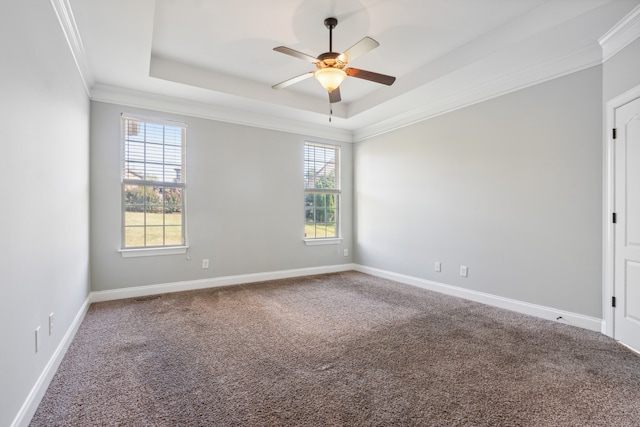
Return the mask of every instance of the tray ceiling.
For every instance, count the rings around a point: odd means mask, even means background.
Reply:
[[[166,109],[200,111],[202,115],[252,124],[278,123],[283,129],[290,125],[363,136],[378,133],[393,123],[407,123],[600,63],[603,55],[597,40],[639,4],[640,0],[269,0],[210,1],[206,0],[68,0],[69,14],[76,26],[78,42],[82,48],[85,79],[92,99]],[[328,50],[329,33],[322,22],[331,15],[340,21],[333,32],[334,51],[343,51],[367,35],[381,45],[348,65],[398,77],[393,87],[349,77],[341,86],[342,102],[334,105],[332,122],[328,121],[329,106],[327,94],[314,78],[278,91],[270,86],[313,69],[314,65],[272,50],[280,44],[314,56]]]

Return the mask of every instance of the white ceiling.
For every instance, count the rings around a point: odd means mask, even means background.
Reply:
[[[79,53],[77,57],[92,99],[167,109],[174,112],[199,111],[199,115],[276,128],[308,128],[353,140],[558,76],[601,63],[603,54],[597,40],[640,4],[640,0],[229,0],[67,0]],[[343,51],[367,35],[375,39],[381,45],[348,65],[398,77],[394,85],[389,87],[350,77],[341,86],[342,102],[334,105],[332,123],[328,123],[328,95],[313,78],[281,90],[273,90],[270,86],[313,69],[314,65],[272,50],[281,44],[313,56],[328,51],[329,32],[322,23],[326,17],[336,17],[339,22],[333,33],[334,50]]]

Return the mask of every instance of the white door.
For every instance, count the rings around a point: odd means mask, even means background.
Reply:
[[[615,228],[614,269],[614,285],[615,305],[614,338],[640,351],[640,97],[615,109],[615,184],[614,201],[616,220]]]

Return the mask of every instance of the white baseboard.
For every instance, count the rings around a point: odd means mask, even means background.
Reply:
[[[174,292],[209,288],[296,277],[348,271],[353,270],[422,288],[502,308],[599,332],[602,330],[603,320],[574,313],[466,289],[405,275],[355,264],[343,264],[330,266],[316,267],[222,277],[207,279],[160,284],[113,290],[91,292],[81,307],[74,320],[35,384],[10,427],[27,427],[48,387],[87,312],[91,303]]]
[[[177,282],[120,289],[103,291],[91,292],[91,302],[100,302],[120,299],[140,297],[166,293],[211,288],[216,287],[243,284],[256,282],[322,274],[355,270],[354,264],[340,264],[329,266],[315,267],[249,274],[219,277],[207,279]]]
[[[91,303],[89,295],[80,308],[73,321],[42,372],[13,421],[10,427],[27,427],[36,411],[47,389],[78,330],[87,312]]]
[[[104,291],[91,292],[84,302],[69,328],[44,369],[12,423],[10,427],[27,427],[36,411],[45,393],[88,310],[91,303],[159,294],[164,293],[217,287],[288,278],[314,275],[355,270],[354,264],[337,265],[286,270],[271,272],[230,276],[199,280],[170,283]]]
[[[485,293],[409,276],[356,264],[353,268],[357,271],[433,291],[470,300],[505,309],[541,318],[575,326],[594,331],[601,332],[604,320],[596,318],[553,308],[529,303]]]
[[[341,264],[335,265],[231,276],[227,276],[207,279],[160,284],[104,291],[92,292],[90,296],[91,302],[98,302],[147,296],[165,293],[209,288],[288,278],[354,270],[449,295],[463,298],[509,310],[571,325],[598,332],[602,331],[604,321],[601,319],[525,302],[467,289],[396,273],[355,264]]]

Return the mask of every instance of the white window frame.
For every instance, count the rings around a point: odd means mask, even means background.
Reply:
[[[341,164],[340,160],[341,152],[341,148],[339,145],[306,141],[304,145],[304,161],[303,165],[304,171],[304,208],[305,230],[307,223],[306,219],[307,211],[306,200],[308,195],[313,194],[331,194],[335,196],[335,236],[329,237],[307,237],[305,231],[304,240],[305,244],[309,246],[318,245],[340,244],[342,240],[341,233]],[[308,186],[309,182],[307,175],[308,166],[307,147],[317,147],[327,149],[335,150],[334,166],[335,168],[335,185],[333,189],[318,189]]]
[[[186,218],[186,123],[138,115],[123,113],[121,117],[121,247],[119,251],[123,257],[135,257],[182,254],[188,251]],[[181,189],[181,244],[166,244],[154,246],[146,246],[126,247],[126,230],[127,226],[125,222],[126,208],[125,191],[126,185],[147,186]],[[131,172],[127,170],[127,159],[125,151],[126,145],[126,124],[134,121],[148,124],[166,127],[181,128],[181,164],[178,176],[172,181],[151,179],[145,176],[134,179],[128,178]],[[145,146],[144,163],[148,162]],[[165,157],[160,165],[164,168]],[[166,225],[162,224],[163,232]],[[146,229],[146,225],[142,226]]]

